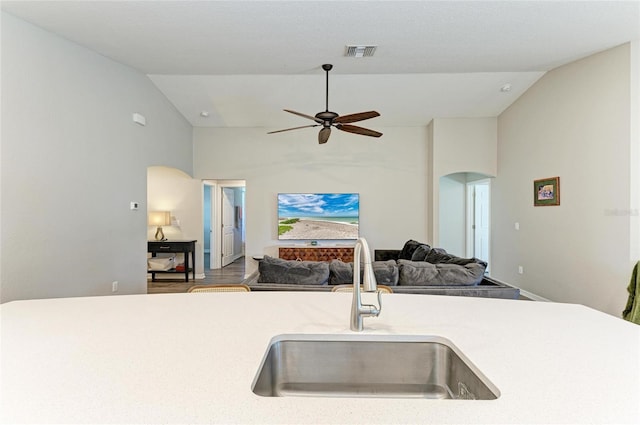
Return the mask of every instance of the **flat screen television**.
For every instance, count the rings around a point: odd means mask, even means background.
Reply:
[[[279,193],[278,198],[278,240],[356,240],[359,236],[359,194],[355,193]]]

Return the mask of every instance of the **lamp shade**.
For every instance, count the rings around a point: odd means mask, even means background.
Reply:
[[[163,226],[171,224],[171,215],[169,211],[152,211],[148,213],[148,226]]]

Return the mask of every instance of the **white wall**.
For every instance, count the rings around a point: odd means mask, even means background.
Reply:
[[[203,215],[204,208],[203,203],[204,191],[202,181],[191,178],[188,174],[174,168],[159,166],[148,167],[147,174],[147,211],[171,211],[172,225],[162,227],[166,238],[172,240],[197,240],[195,253],[196,263],[196,277],[203,277],[204,270]],[[157,227],[153,226],[147,226],[147,240],[153,240]],[[156,275],[156,279],[169,278],[175,278],[175,276],[167,275]]]
[[[620,317],[626,301],[626,291],[633,263],[638,260],[631,255],[630,224],[634,219],[630,214],[630,149],[639,142],[630,138],[630,45],[623,45],[556,69],[546,74],[498,118],[498,175],[492,187],[492,276],[554,301],[580,303]],[[560,176],[561,206],[533,207],[533,179]],[[524,275],[517,274],[518,265],[524,266]],[[514,222],[520,222],[520,231],[514,229]]]
[[[451,175],[441,177],[439,180],[439,232],[440,238],[438,246],[445,249],[450,253],[464,258],[466,254],[466,217],[467,213],[466,200],[466,173],[456,173]]]
[[[640,40],[631,43],[630,48],[630,90],[631,94],[630,117],[630,144],[629,155],[630,177],[630,205],[629,214],[630,236],[630,256],[631,260],[638,259],[640,262]]]
[[[425,240],[426,206],[426,175],[427,153],[426,128],[376,128],[385,134],[377,139],[335,131],[326,145],[317,144],[317,130],[311,129],[268,135],[265,129],[229,128],[194,128],[194,177],[201,179],[241,179],[246,181],[246,244],[247,266],[249,272],[257,267],[250,256],[265,254],[266,248],[277,244],[277,192],[360,192],[360,232],[368,241],[371,249],[400,249],[407,239]]]
[[[148,165],[169,165],[190,173],[192,169],[191,127],[145,75],[2,12],[2,120],[1,197],[2,213],[0,301],[4,302],[19,299],[111,294],[111,281],[119,281],[119,293],[146,293],[146,178]],[[134,111],[146,115],[147,125],[143,127],[131,122]],[[140,209],[134,212],[129,209],[130,200],[140,202]]]
[[[441,246],[440,225],[440,213],[441,207],[439,203],[440,195],[440,177],[457,173],[476,173],[488,176],[495,176],[497,172],[497,117],[487,117],[485,118],[435,118],[429,125],[430,136],[429,140],[430,160],[428,167],[430,178],[430,193],[429,210],[432,216],[428,230],[428,241],[435,246]]]

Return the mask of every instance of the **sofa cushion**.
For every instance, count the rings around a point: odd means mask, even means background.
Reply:
[[[264,256],[263,260],[259,264],[259,273],[258,282],[265,283],[299,284],[308,285],[324,285],[328,284],[329,274],[329,263],[325,262],[305,261],[285,260],[268,256]]]
[[[374,261],[372,264],[373,270],[378,284],[393,286],[397,285],[399,278],[399,269],[396,261],[392,260],[386,261]]]
[[[346,263],[340,260],[334,259],[329,264],[330,275],[329,280],[329,284],[336,285],[352,283],[353,275],[353,267],[352,263]]]
[[[393,260],[386,261],[373,261],[372,266],[377,283],[390,286],[395,286],[398,282],[399,273],[397,263]],[[329,265],[330,273],[329,281],[330,285],[349,284],[353,282],[353,263],[345,263],[339,260],[332,260]],[[362,283],[363,266],[361,266],[360,270]]]
[[[435,265],[427,262],[416,262],[408,260],[398,259],[399,273],[399,278],[398,285],[401,286],[405,285],[408,286],[419,286],[430,285],[430,282],[436,279],[437,272]]]
[[[398,257],[398,259],[412,260],[411,259],[412,257],[417,248],[422,245],[427,245],[420,242],[418,242],[414,240],[408,240],[404,245]]]
[[[474,262],[470,262],[464,265],[452,264],[434,264],[427,262],[417,262],[406,260],[398,260],[399,270],[399,277],[398,286],[469,286],[476,285],[481,282],[484,276],[485,265]]]

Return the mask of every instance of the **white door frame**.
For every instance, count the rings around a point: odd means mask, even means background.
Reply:
[[[217,200],[216,196],[218,183],[213,180],[203,180],[203,201],[204,199],[204,186],[210,186],[210,215],[209,219],[210,227],[209,231],[210,231],[209,237],[210,241],[209,246],[209,252],[210,260],[209,269],[215,269],[215,258],[219,256],[218,248],[215,243],[216,238],[219,233],[216,227],[215,221],[216,219]],[[203,232],[207,230],[203,228]]]
[[[485,179],[477,180],[467,183],[466,188],[467,207],[466,232],[466,254],[469,258],[475,256],[475,238],[476,234],[475,229],[476,204],[475,199],[475,187],[478,185],[486,185],[488,188],[489,197],[488,212],[488,234],[487,261],[490,265],[491,251],[491,229],[490,218],[491,212],[490,208],[491,186],[491,179],[487,178]],[[487,272],[489,271],[489,267],[487,267]]]
[[[208,179],[204,182],[212,187],[211,199],[212,205],[212,212],[211,223],[212,228],[211,241],[210,265],[211,269],[220,269],[222,264],[221,257],[222,247],[221,234],[220,230],[222,226],[222,208],[221,204],[222,190],[223,187],[246,187],[246,181],[242,180],[214,180]]]

